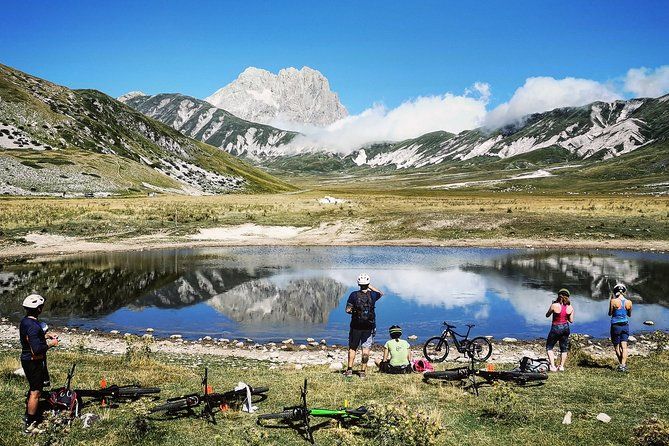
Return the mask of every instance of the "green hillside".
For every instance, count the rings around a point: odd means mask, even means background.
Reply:
[[[18,194],[91,193],[109,193],[114,194],[153,191],[194,194],[201,194],[262,191],[267,192],[293,190],[291,186],[221,150],[184,136],[175,130],[142,114],[96,90],[72,90],[26,74],[0,64],[0,193]]]

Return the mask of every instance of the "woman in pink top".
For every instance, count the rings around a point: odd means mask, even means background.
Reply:
[[[569,339],[570,330],[569,323],[573,323],[574,317],[574,310],[570,303],[570,294],[568,290],[563,288],[558,293],[558,297],[551,305],[546,313],[546,317],[552,317],[551,329],[548,335],[546,343],[546,348],[551,371],[564,371],[569,344]],[[561,355],[559,367],[555,367],[555,356],[553,352],[554,346],[558,341]]]

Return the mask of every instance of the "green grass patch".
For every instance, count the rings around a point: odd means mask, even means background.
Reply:
[[[351,444],[366,445],[402,444],[447,445],[515,445],[524,444],[549,445],[618,445],[655,444],[640,441],[662,433],[669,416],[669,356],[667,352],[645,358],[633,357],[630,362],[630,373],[624,375],[605,368],[581,367],[571,360],[565,373],[552,374],[545,385],[536,387],[503,384],[482,388],[479,398],[450,383],[423,383],[419,375],[383,375],[372,371],[365,380],[355,379],[347,381],[324,366],[313,366],[298,370],[286,366],[274,367],[269,363],[236,358],[125,355],[121,356],[103,356],[81,352],[52,352],[50,366],[53,383],[63,383],[69,364],[77,361],[77,372],[73,381],[75,387],[96,387],[103,376],[110,383],[136,383],[162,387],[161,399],[199,391],[200,376],[205,365],[209,366],[211,384],[215,390],[229,390],[239,381],[270,386],[269,400],[260,403],[261,412],[279,411],[286,405],[298,404],[299,388],[305,377],[309,379],[309,402],[314,407],[338,408],[348,401],[351,406],[366,405],[373,410],[369,427],[348,429],[332,426],[315,431],[316,444],[329,445]],[[146,420],[146,409],[155,403],[145,401],[108,409],[93,404],[83,410],[101,415],[102,420],[89,429],[82,429],[78,421],[57,437],[62,445],[87,444],[111,446],[122,445],[265,444],[300,445],[307,443],[292,429],[269,429],[256,426],[254,415],[235,412],[220,413],[216,426],[196,417],[168,421]],[[0,351],[0,431],[0,444],[23,445],[44,444],[47,437],[25,438],[20,431],[26,385],[23,379],[12,375],[11,371],[19,367],[17,350]],[[612,423],[604,424],[594,418],[600,411],[612,416]],[[560,424],[566,411],[573,412],[573,423],[567,426]],[[649,421],[654,415],[659,422]]]

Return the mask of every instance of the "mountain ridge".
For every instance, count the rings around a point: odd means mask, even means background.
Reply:
[[[293,189],[290,185],[274,178],[220,150],[185,136],[162,123],[148,117],[96,90],[72,90],[0,64],[0,168],[0,193],[19,194],[80,194],[96,192],[110,194],[146,191],[157,191],[191,194],[206,194],[261,190],[268,191]]]

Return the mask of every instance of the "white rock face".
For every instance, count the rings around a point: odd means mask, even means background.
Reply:
[[[262,69],[249,67],[233,82],[220,89],[204,100],[249,121],[268,124],[279,121],[323,126],[347,116],[347,110],[339,101],[337,94],[331,91],[328,80],[318,71],[307,67],[298,70],[292,67],[280,70],[277,75]]]

